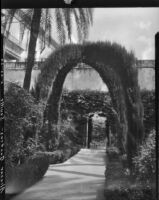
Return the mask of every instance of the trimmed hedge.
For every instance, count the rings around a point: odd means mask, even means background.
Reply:
[[[110,110],[108,110],[108,107],[112,107],[112,105],[110,95],[108,92],[95,91],[87,90],[75,90],[71,91],[63,90],[61,101],[61,110],[72,110],[78,113],[83,114],[94,113],[92,112],[102,111],[106,113]]]
[[[118,148],[116,147],[112,147],[114,146],[110,147],[107,147],[107,148],[106,152],[109,160],[113,160],[116,159],[114,160],[119,159],[119,157],[120,153]]]
[[[6,170],[6,194],[17,194],[21,192],[27,188],[34,184],[42,178],[46,172],[49,166],[49,161],[47,157],[43,155],[35,155],[31,157],[25,162],[25,163],[19,166],[15,167],[7,167]]]
[[[146,136],[148,135],[151,130],[155,128],[155,122],[156,124],[155,115],[155,91],[141,91],[141,95],[142,101],[144,108],[144,124]]]
[[[67,160],[74,155],[81,149],[77,146],[78,147],[73,147],[69,149],[57,150],[53,152],[40,152],[36,153],[39,155],[43,155],[48,158],[49,162],[49,164],[56,164],[61,163]]]
[[[132,186],[128,188],[119,188],[107,189],[104,191],[104,195],[106,200],[156,200],[155,195],[155,189],[149,188],[151,187],[143,188],[139,186]]]
[[[156,139],[155,141],[156,135],[156,131],[154,130],[152,130],[149,134],[145,141],[143,143],[139,148],[138,154],[133,158],[134,170],[134,175],[138,178],[136,179],[144,183],[150,184],[156,180]]]

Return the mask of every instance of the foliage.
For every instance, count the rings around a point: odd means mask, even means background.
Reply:
[[[113,159],[118,159],[120,154],[119,149],[117,147],[113,146],[109,147],[108,146],[106,152],[107,154],[108,158],[112,160]]]
[[[102,142],[100,141],[104,142],[106,135],[106,128],[105,121],[95,120],[93,120],[93,128],[92,135],[92,139],[97,142]]]
[[[107,107],[111,107],[111,101],[109,93],[100,91],[83,90],[79,90],[69,91],[69,92],[65,90],[62,94],[61,105],[61,110],[64,109],[74,110],[76,112],[82,114],[87,114],[95,112],[101,112],[99,111],[107,112],[109,108]]]
[[[144,90],[146,91],[141,91],[141,97],[144,108],[144,117],[143,122],[144,120],[144,125],[146,136],[148,135],[153,128],[155,128],[155,91],[148,91]]]
[[[62,150],[55,150],[57,151],[49,152],[40,152],[37,154],[42,155],[43,155],[48,158],[49,162],[49,164],[54,164],[61,163],[62,162],[64,158],[64,154]]]
[[[19,193],[26,189],[28,187],[29,187],[34,184],[42,178],[46,172],[48,168],[49,164],[48,158],[44,155],[35,155],[31,157],[25,162],[25,163],[19,166],[13,167],[8,167],[7,165],[6,172],[6,193],[11,193],[11,194],[15,193]]]
[[[128,170],[129,171],[128,167],[127,154],[123,154],[121,157],[121,159],[122,165],[125,171],[126,174]]]
[[[85,140],[84,138],[85,138],[86,120],[86,119],[84,116],[77,112],[73,110],[62,109],[61,114],[61,119],[59,135],[59,144],[58,148],[68,147],[76,145],[80,145],[82,146],[85,144],[83,144]]]
[[[61,163],[67,160],[78,152],[80,148],[79,146],[76,146],[72,147],[67,147],[66,149],[66,147],[62,149],[51,152],[38,152],[38,155],[43,155],[47,157],[49,161],[49,164],[54,164]]]
[[[83,127],[86,123],[86,117],[85,119],[80,116],[85,116],[85,118],[88,114],[95,113],[96,113],[102,116],[109,118],[109,122],[112,130],[112,134],[116,132],[116,125],[114,115],[111,109],[112,108],[112,104],[110,96],[111,95],[107,92],[96,91],[86,90],[78,90],[70,91],[64,90],[62,94],[61,101],[61,109],[60,107],[61,115],[63,116],[67,115],[66,111],[69,110],[73,113],[75,113],[74,116],[79,116],[79,119],[76,119],[76,122],[79,123],[79,127],[77,128],[79,132],[83,132],[85,130],[79,130],[81,126],[81,129],[87,127]],[[96,140],[100,140],[104,138],[105,136],[105,123],[101,122],[97,121],[97,120],[93,122],[93,138]]]
[[[77,131],[75,130],[75,126],[66,120],[65,119],[60,127],[59,140],[59,144],[58,148],[68,147],[74,143],[74,145],[77,141],[76,139],[78,138],[76,137]]]
[[[78,44],[74,44],[66,45],[58,49],[50,55],[42,67],[36,83],[36,88],[39,88],[39,92],[38,96],[44,100],[48,106],[48,110],[47,117],[50,122],[57,124],[59,119],[59,115],[60,103],[63,86],[64,81],[67,75],[73,67],[77,66],[79,63],[83,63],[92,67],[98,72],[102,79],[109,89],[113,107],[114,109],[113,111],[116,118],[116,123],[118,127],[119,137],[121,141],[124,141],[120,145],[123,150],[127,149],[130,166],[133,157],[137,149],[137,144],[141,142],[143,138],[144,131],[143,124],[143,109],[138,82],[137,73],[137,69],[135,64],[136,60],[134,55],[132,52],[128,52],[124,47],[118,44],[109,42],[84,43],[83,45]],[[127,138],[127,144],[125,141],[125,138]]]
[[[5,112],[5,122],[4,126],[5,136],[5,151],[6,161],[11,163],[9,164],[18,164],[19,160],[22,162],[30,155],[32,155],[36,148],[35,146],[35,142],[33,138],[35,137],[35,131],[39,132],[41,127],[43,106],[39,104],[35,104],[33,97],[28,93],[20,87],[14,84],[10,83],[11,84],[7,84],[7,85],[4,97],[5,105],[4,104]],[[33,115],[36,120],[36,121],[33,122]],[[32,137],[32,140],[26,140],[30,137]],[[38,148],[43,149],[40,147],[36,147]]]
[[[46,41],[49,45],[52,41],[51,37],[52,31],[51,32],[53,22],[54,22],[52,18],[51,9],[38,9],[34,8],[36,9],[25,9],[27,10],[23,11],[20,9],[10,9],[6,15],[5,23],[9,23],[9,28],[13,20],[8,20],[8,15],[11,16],[9,19],[15,17],[16,12],[21,18],[22,23],[20,23],[21,26],[20,31],[21,41],[23,38],[24,33],[26,27],[30,29],[30,34],[28,52],[26,70],[23,86],[24,88],[25,89],[29,91],[30,88],[31,72],[34,65],[36,46],[37,40],[39,35],[42,37],[40,38],[41,44],[41,50],[43,51],[45,47]],[[72,30],[73,19],[72,14],[74,17],[75,23],[77,24],[77,28],[79,40],[85,39],[88,35],[88,29],[89,27],[92,23],[92,9],[88,8],[56,8],[54,14],[54,18],[56,22],[57,28],[57,33],[58,33],[61,44],[64,44],[66,41],[66,34],[71,42]],[[55,46],[55,41],[54,44]]]
[[[124,188],[120,188],[120,187],[118,188],[106,189],[104,192],[105,199],[114,200],[156,200],[155,195],[155,190],[149,187],[144,188],[137,186],[130,186],[132,187]]]
[[[139,149],[138,154],[133,160],[134,166],[134,172],[138,180],[144,183],[148,184],[155,181],[156,167],[156,161],[155,138],[155,130],[152,130],[150,134],[148,136],[145,142],[141,145]]]
[[[52,30],[52,24],[56,24],[56,30],[58,34],[61,44],[65,43],[66,38],[69,38],[71,41],[72,30],[72,26],[73,16],[75,19],[76,23],[76,27],[78,34],[78,38],[80,42],[88,37],[88,29],[91,24],[92,26],[93,20],[93,9],[87,8],[57,8],[55,9],[41,9],[40,22],[40,27],[39,31],[41,46],[41,51],[43,51],[47,42],[50,46]],[[19,14],[21,18],[22,22],[20,28],[20,37],[22,41],[24,34],[26,28],[31,29],[31,23],[33,18],[33,14],[35,10],[36,9],[7,9],[6,12],[5,19],[3,23],[4,30],[8,33],[11,25],[12,25],[13,19],[15,16],[15,14]],[[7,30],[6,27],[7,23],[9,24],[9,28]]]

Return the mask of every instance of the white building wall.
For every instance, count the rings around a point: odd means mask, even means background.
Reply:
[[[68,74],[65,80],[64,85],[63,87],[69,90],[78,90],[82,89],[82,90],[86,89],[104,91],[108,91],[107,87],[103,82],[98,73],[93,69],[90,70],[92,71],[86,71],[74,70]],[[155,72],[154,68],[140,68],[138,72],[138,77],[139,85],[141,90],[154,90],[155,88]],[[23,83],[25,71],[23,70],[5,70],[4,73],[4,79],[9,81],[18,82],[21,86]],[[34,83],[40,71],[41,70],[33,70],[32,72],[31,87],[35,86],[34,85]]]

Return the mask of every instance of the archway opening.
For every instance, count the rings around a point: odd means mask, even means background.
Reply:
[[[80,65],[74,67],[67,75],[64,82],[63,87],[62,93],[60,101],[60,109],[59,115],[60,121],[63,125],[66,119],[72,122],[69,126],[73,126],[76,131],[76,136],[78,136],[77,141],[81,140],[80,145],[84,148],[90,148],[95,147],[102,148],[101,145],[105,139],[105,119],[104,122],[100,116],[103,110],[105,112],[108,114],[108,106],[110,110],[112,102],[107,88],[98,73],[89,66],[80,63]],[[103,144],[104,148],[106,146]],[[106,118],[106,115],[103,117]]]

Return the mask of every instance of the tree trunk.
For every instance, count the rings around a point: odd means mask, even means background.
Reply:
[[[32,20],[31,24],[30,39],[29,43],[28,54],[26,68],[25,76],[23,86],[23,88],[29,91],[30,88],[31,78],[32,69],[34,65],[35,55],[37,39],[38,39],[38,36],[40,25],[41,14],[42,10],[40,9],[34,9],[33,17]]]

